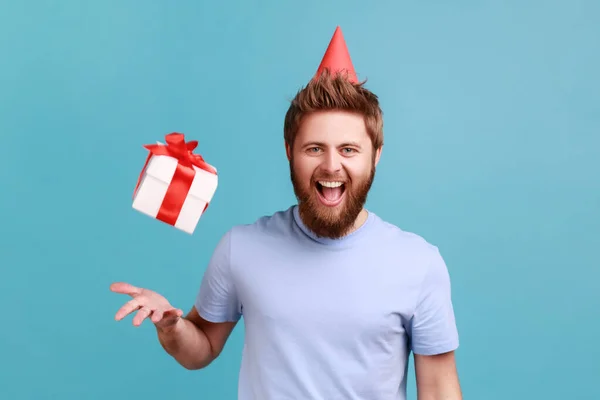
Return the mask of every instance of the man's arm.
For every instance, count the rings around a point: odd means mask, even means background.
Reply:
[[[226,342],[237,322],[213,323],[201,318],[194,306],[184,318],[180,318],[176,324],[170,328],[164,329],[157,328],[158,336],[159,341],[164,349],[169,354],[180,364],[187,369],[191,370],[204,368],[217,358],[223,349]]]
[[[204,274],[201,283],[194,305],[185,318],[181,318],[174,327],[158,332],[159,340],[165,350],[183,366],[188,369],[198,369],[206,367],[221,353],[228,338],[241,316],[241,304],[234,283],[235,277],[232,273],[231,256],[231,247],[232,233],[230,229],[221,239],[215,249]]]
[[[459,340],[451,296],[451,286],[449,274],[445,263],[438,250],[431,253],[427,269],[424,273],[419,296],[409,326],[411,349],[414,355],[416,382],[417,380],[417,399],[422,400],[462,400],[458,379],[454,351],[458,348]]]
[[[454,351],[450,351],[442,354],[434,355],[414,355],[415,369],[417,388],[417,396],[418,400],[462,400],[462,395],[459,382],[455,359]]]

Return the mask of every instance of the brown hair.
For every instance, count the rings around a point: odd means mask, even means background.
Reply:
[[[326,70],[321,74],[310,81],[307,86],[299,91],[291,103],[284,120],[284,140],[291,148],[303,117],[312,112],[330,110],[340,110],[358,113],[364,116],[367,132],[371,139],[374,148],[378,150],[383,144],[383,114],[376,95],[364,87],[365,81],[358,83],[353,83],[348,80],[345,75],[339,73],[331,74]]]

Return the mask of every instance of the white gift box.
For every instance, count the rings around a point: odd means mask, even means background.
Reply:
[[[159,155],[151,155],[147,165],[141,177],[133,199],[133,208],[138,211],[153,218],[157,218],[164,199],[176,170],[178,163],[177,159],[169,156]],[[218,177],[216,173],[212,173],[203,169],[193,166],[195,175],[186,198],[179,212],[174,227],[189,234],[193,233],[203,213],[213,197],[218,185]]]

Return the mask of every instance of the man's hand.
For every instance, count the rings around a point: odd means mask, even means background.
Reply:
[[[138,312],[133,319],[133,326],[140,326],[145,319],[149,317],[157,329],[158,338],[163,348],[183,366],[189,369],[198,369],[206,367],[219,355],[223,348],[227,339],[235,326],[237,322],[212,323],[200,317],[194,306],[184,318],[182,310],[174,307],[161,295],[150,290],[136,287],[127,283],[117,282],[110,286],[111,291],[133,297],[117,311],[115,318],[118,322],[128,315],[136,311]]]
[[[133,297],[119,309],[114,317],[118,322],[128,315],[136,311],[138,312],[133,319],[133,326],[140,326],[145,319],[149,317],[159,330],[166,331],[172,329],[183,315],[183,311],[172,306],[164,297],[157,293],[147,289],[136,287],[127,283],[117,282],[110,285],[110,290],[114,292],[128,295]]]

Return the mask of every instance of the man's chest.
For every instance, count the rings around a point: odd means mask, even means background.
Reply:
[[[358,340],[374,343],[381,343],[404,333],[404,326],[414,306],[418,283],[403,273],[395,260],[373,257],[366,259],[333,256],[308,259],[303,262],[295,262],[274,258],[265,258],[240,272],[236,279],[236,286],[239,294],[246,326],[250,333],[255,326],[265,333],[286,333],[291,336],[311,337],[316,340],[336,337],[339,342]]]

